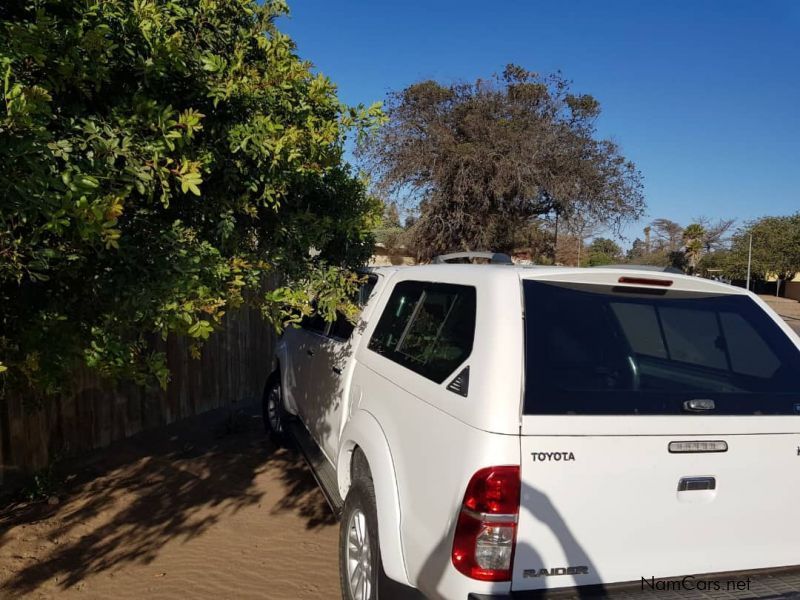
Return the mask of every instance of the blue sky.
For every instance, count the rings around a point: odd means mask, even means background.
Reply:
[[[541,74],[558,70],[574,82],[573,91],[593,94],[604,109],[597,125],[600,136],[613,138],[643,172],[648,216],[625,230],[630,241],[651,218],[664,217],[686,224],[698,215],[747,219],[769,214],[787,214],[800,209],[800,0],[696,0],[666,1],[622,0],[518,1],[428,0],[365,1],[294,0],[291,17],[281,20],[282,29],[295,39],[299,53],[338,84],[340,99],[351,104],[372,102],[415,81],[430,78],[446,82],[489,76],[511,61]]]

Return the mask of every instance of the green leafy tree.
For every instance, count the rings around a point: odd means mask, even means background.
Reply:
[[[746,278],[750,239],[752,235],[752,254],[751,277],[758,280],[764,280],[774,277],[784,281],[792,280],[800,270],[800,213],[791,216],[765,217],[748,223],[734,235],[730,253],[727,258],[726,275],[740,280]]]
[[[589,266],[596,266],[613,264],[621,261],[622,255],[622,250],[618,244],[610,239],[601,237],[593,240],[588,249],[588,262]]]
[[[626,254],[626,258],[629,262],[636,263],[640,262],[648,255],[646,242],[639,238],[636,238],[632,243],[631,247]]]
[[[725,277],[727,267],[730,262],[730,251],[726,249],[719,249],[704,254],[700,260],[697,267],[698,272],[704,277],[710,278]]]
[[[338,101],[333,84],[296,55],[293,42],[276,28],[275,19],[288,10],[282,0],[120,0],[7,0],[0,5],[0,164],[0,369],[8,368],[2,377],[54,391],[80,360],[106,375],[167,382],[164,356],[154,350],[153,340],[175,333],[190,336],[198,347],[218,327],[225,312],[249,301],[278,326],[311,311],[310,297],[320,295],[325,311],[340,305],[356,278],[339,269],[360,263],[371,252],[371,233],[381,208],[343,161],[343,144],[348,130],[365,131],[381,119],[380,107],[350,108]],[[288,285],[264,294],[264,278],[278,273]],[[317,260],[308,257],[311,246],[319,251]]]
[[[405,230],[402,224],[399,209],[396,203],[392,202],[388,202],[383,204],[382,217],[379,224],[373,231],[376,242],[383,245],[390,250],[399,248],[405,244]]]
[[[360,149],[381,190],[395,198],[418,204],[419,216],[412,229],[415,247],[421,259],[455,249],[491,249],[508,252],[514,249],[516,234],[538,216],[556,215],[568,222],[577,214],[587,220],[613,227],[642,215],[644,204],[640,174],[634,164],[624,158],[615,142],[596,137],[595,122],[601,110],[598,101],[591,96],[572,94],[569,83],[558,74],[544,77],[510,64],[501,75],[468,83],[444,85],[434,81],[422,81],[390,95],[387,104],[388,123]]]

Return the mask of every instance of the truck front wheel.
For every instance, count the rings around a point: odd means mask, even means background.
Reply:
[[[265,431],[276,443],[280,444],[284,441],[285,431],[286,412],[283,407],[282,390],[280,378],[280,373],[276,370],[268,379],[265,386],[262,398],[262,408]]]

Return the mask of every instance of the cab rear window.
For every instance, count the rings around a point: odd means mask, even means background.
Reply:
[[[474,287],[448,284],[413,281],[403,281],[395,286],[368,345],[369,349],[380,354],[437,383],[441,383],[461,364],[465,361],[472,351],[475,327],[476,292]]]
[[[697,293],[614,286],[529,281],[524,281],[526,362],[524,414],[698,414],[689,408],[690,400],[712,400],[701,404],[708,413],[734,415],[765,414],[800,414],[800,351],[769,316],[747,296]]]

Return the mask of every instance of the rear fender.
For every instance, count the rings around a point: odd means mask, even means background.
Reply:
[[[376,499],[379,541],[384,570],[389,578],[405,585],[409,585],[402,549],[400,530],[401,517],[394,465],[386,438],[381,427],[373,415],[363,410],[357,410],[349,420],[342,433],[337,463],[338,486],[341,497],[345,498],[351,484],[351,466],[354,450],[359,447],[369,463]]]

